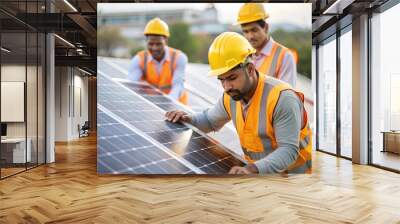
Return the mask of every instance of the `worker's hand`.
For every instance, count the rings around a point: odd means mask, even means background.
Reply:
[[[191,119],[189,115],[185,112],[178,110],[173,110],[175,111],[170,111],[165,114],[167,120],[171,122],[175,123],[179,121],[182,122],[186,122],[190,123],[191,121]]]
[[[258,173],[258,171],[257,167],[253,164],[250,164],[244,167],[236,166],[235,166],[230,169],[229,174],[253,174]]]
[[[229,174],[251,174],[251,173],[247,168],[238,166],[235,166],[231,168],[229,172]]]

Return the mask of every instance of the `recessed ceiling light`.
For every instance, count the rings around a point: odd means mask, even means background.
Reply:
[[[89,76],[93,75],[87,71],[82,69],[78,67],[79,70],[84,73],[89,75]]]
[[[74,11],[77,12],[79,11],[70,3],[66,0],[63,1]]]
[[[7,53],[10,53],[12,51],[6,48],[2,47],[1,46],[1,51],[3,51]]]
[[[74,48],[75,48],[75,45],[74,45],[65,39],[60,36],[56,34],[54,34],[55,36],[56,37],[68,45]]]

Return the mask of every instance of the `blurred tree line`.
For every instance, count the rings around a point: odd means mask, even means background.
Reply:
[[[97,39],[98,55],[101,56],[113,56],[113,50],[117,47],[122,46],[128,43],[127,39],[122,36],[118,27],[108,27],[106,28],[99,28],[97,32]]]
[[[191,63],[201,63],[208,64],[208,60],[207,56],[209,47],[215,37],[210,35],[191,35],[189,25],[185,23],[174,23],[169,26],[171,35],[168,41],[168,45],[178,49],[186,53]],[[311,35],[311,31],[307,30],[288,31],[279,29],[271,33],[272,37],[278,42],[289,48],[297,50],[298,58],[297,71],[311,79]],[[128,47],[131,58],[139,51],[144,49],[146,47],[125,39],[121,35],[119,30],[114,28],[103,28],[98,30],[98,51],[100,56],[113,56],[113,49],[117,47]]]
[[[279,29],[271,33],[273,39],[287,47],[296,50],[298,54],[298,60],[297,69],[298,73],[302,74],[306,76],[311,79],[311,71],[312,61],[311,57],[312,45],[312,35],[311,31],[305,30],[293,31],[291,32]]]

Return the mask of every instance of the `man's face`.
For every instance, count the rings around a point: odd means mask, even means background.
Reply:
[[[266,38],[267,38],[268,25],[264,26],[266,27],[262,27],[256,22],[251,22],[253,23],[243,24],[241,27],[243,33],[245,37],[250,43],[253,47],[257,49],[262,48]]]
[[[154,58],[157,60],[161,60],[164,55],[164,48],[166,45],[166,39],[164,36],[156,35],[148,35],[146,39],[147,44],[147,48],[151,54],[153,58]]]
[[[250,91],[251,87],[251,85],[249,75],[249,71],[245,72],[246,71],[244,70],[249,68],[247,67],[244,69],[240,67],[235,69],[234,69],[223,74],[218,76],[218,78],[220,81],[224,89],[224,91],[236,101],[242,100],[244,96],[246,96],[249,91]]]

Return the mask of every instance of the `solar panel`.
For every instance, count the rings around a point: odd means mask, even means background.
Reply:
[[[211,80],[207,77],[199,75],[207,72],[207,66],[196,64],[188,64],[187,69],[187,76],[185,84],[185,88],[188,88],[189,94],[189,101],[188,105],[192,113],[193,112],[198,112],[210,107],[218,100],[223,91],[220,86],[215,80]],[[217,132],[213,132],[206,134],[233,151],[238,155],[244,156],[241,148],[239,140],[232,122],[230,122]],[[127,71],[130,64],[130,60],[126,59],[98,57],[100,65],[107,66],[107,70],[106,74],[113,78],[127,78]],[[177,109],[185,110],[187,109],[175,104],[170,104],[168,105],[163,105],[164,110]],[[99,67],[99,71],[104,71]],[[158,106],[162,105],[160,102]]]
[[[244,165],[242,161],[227,152],[225,148],[198,131],[185,125],[167,122],[164,117],[165,110],[169,110],[178,107],[176,103],[152,87],[146,84],[136,83],[120,83],[112,79],[100,71],[98,77],[99,107],[106,111],[108,114],[118,118],[119,122],[131,127],[139,132],[158,148],[170,153],[176,157],[182,163],[196,173],[221,174],[227,173],[232,166],[237,165]],[[118,165],[118,169],[122,169],[121,165]],[[139,170],[134,170],[139,174]]]
[[[141,95],[161,108],[165,110],[170,110],[175,109],[186,110],[186,108],[181,106],[181,105],[175,103],[175,102],[168,98],[167,99],[165,95],[160,94],[159,90],[154,90],[154,92],[145,90],[149,88],[151,89],[155,89],[153,87],[149,87],[147,84],[126,82],[122,82],[124,85],[137,93]],[[189,148],[194,147],[192,144]],[[206,141],[208,140],[204,140],[202,141]]]
[[[177,109],[189,112],[188,109],[179,104],[175,101],[167,97],[161,93],[161,91],[144,83],[136,83],[128,82],[121,80],[121,83],[125,86],[130,89],[157,106],[166,111],[175,110]]]
[[[125,78],[127,77],[127,73],[120,70],[114,63],[109,60],[103,59],[105,58],[98,57],[98,64],[97,62],[98,70],[99,70],[115,78]],[[126,71],[128,68],[129,67],[126,67]]]
[[[98,158],[97,163],[98,173],[103,174],[194,174],[195,172],[172,155],[159,149],[151,142],[136,133],[99,109],[98,114]]]
[[[168,98],[164,95],[158,90],[144,83],[134,83],[128,82],[121,80],[121,82],[127,87],[136,92],[159,107],[166,111],[175,110],[177,109],[185,111],[189,113],[192,112],[185,107],[180,104],[176,104],[176,102]],[[237,135],[235,131],[229,129],[228,129],[227,125],[217,132],[211,133],[208,135],[212,137],[223,143],[226,147],[230,148],[235,153],[239,155],[243,155],[239,141]],[[201,107],[200,111],[204,110],[204,108],[210,107],[205,105]]]
[[[130,60],[117,59],[113,58],[112,60],[110,59],[106,60],[110,63],[112,63],[116,65],[117,66],[118,66],[123,69],[128,70],[131,62]]]

